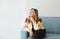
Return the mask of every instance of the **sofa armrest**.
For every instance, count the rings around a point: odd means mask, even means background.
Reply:
[[[27,39],[27,31],[23,30],[21,30],[21,39]]]

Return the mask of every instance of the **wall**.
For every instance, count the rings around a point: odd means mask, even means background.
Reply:
[[[34,7],[38,9],[39,11],[39,15],[42,16],[49,16],[56,17],[60,17],[60,10],[59,12],[60,8],[60,0],[0,0],[0,39],[21,39],[21,31],[23,28],[23,26],[25,18],[28,14],[31,7]]]
[[[0,0],[0,39],[21,39],[20,31],[21,31],[24,21],[25,15],[25,0]]]
[[[27,0],[26,5],[26,9],[28,13],[29,11],[29,9],[33,8],[37,8],[39,11],[39,16],[45,16],[49,17],[47,16],[52,17],[60,17],[60,0]]]

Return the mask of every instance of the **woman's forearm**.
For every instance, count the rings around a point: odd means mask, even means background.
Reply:
[[[25,28],[26,31],[31,32],[32,32],[32,30],[28,28]]]
[[[33,33],[31,29],[27,28],[26,27],[26,31],[30,33],[28,34],[31,36],[33,36]]]

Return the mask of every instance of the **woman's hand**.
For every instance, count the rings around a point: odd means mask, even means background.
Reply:
[[[33,32],[29,32],[31,38],[32,36],[33,38],[34,33]]]
[[[27,28],[27,32],[28,31],[30,36],[32,37],[34,33],[33,33],[31,29]]]
[[[33,22],[35,21],[33,17],[30,17],[30,21]]]
[[[34,34],[30,28],[29,31],[30,37],[33,37]]]

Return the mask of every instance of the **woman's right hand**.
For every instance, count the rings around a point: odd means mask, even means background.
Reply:
[[[29,35],[32,37],[34,33],[33,33],[31,29],[28,28]]]
[[[33,34],[32,30],[30,30],[29,33],[31,37],[32,37],[34,33]]]

